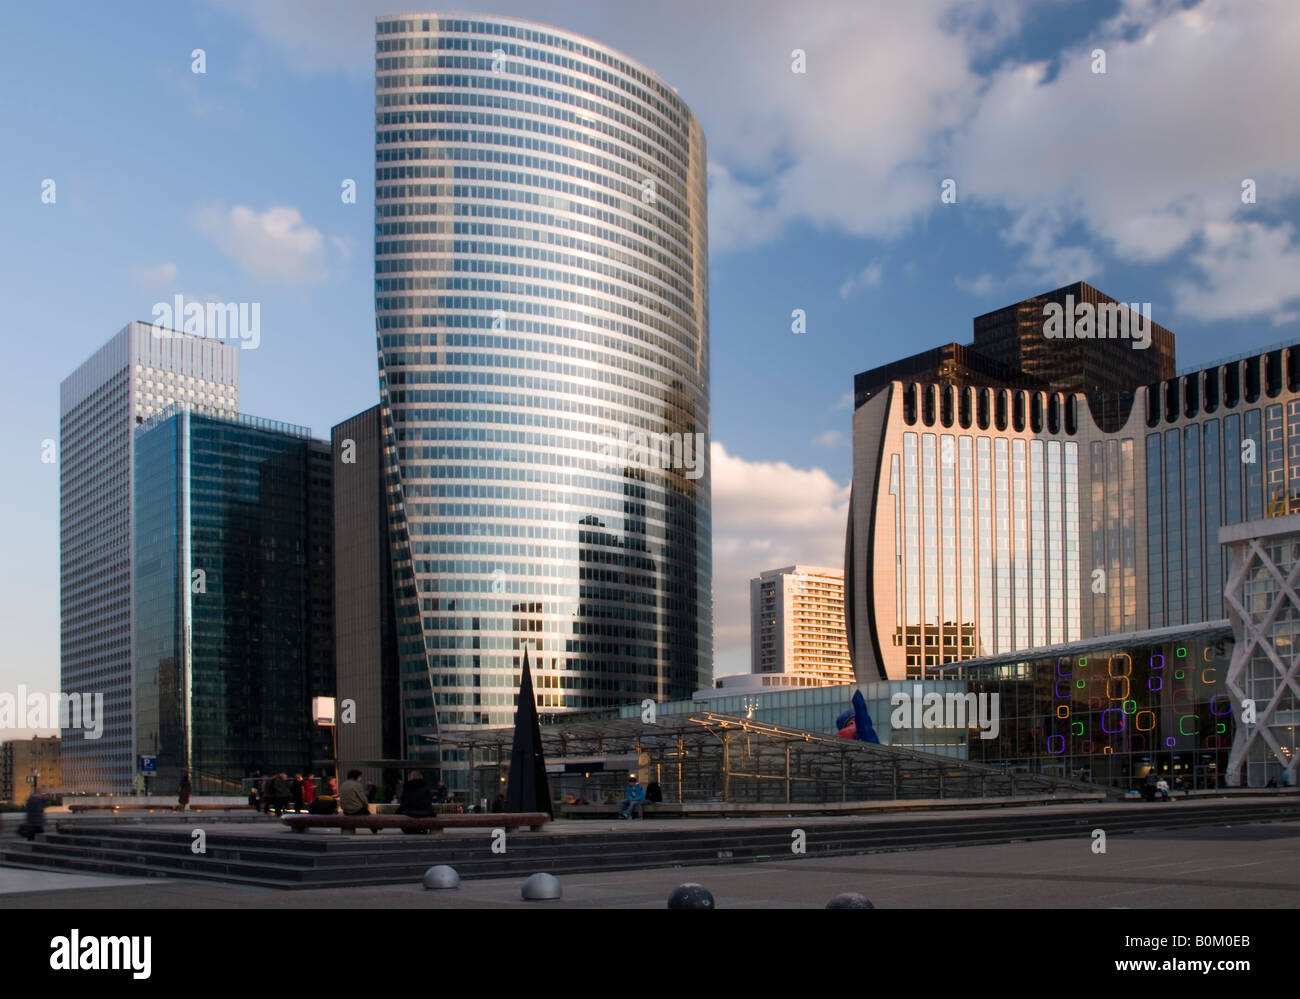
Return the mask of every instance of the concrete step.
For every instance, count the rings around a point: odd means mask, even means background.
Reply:
[[[899,821],[815,822],[793,817],[787,825],[655,829],[636,826],[609,833],[528,833],[509,836],[506,855],[491,854],[491,836],[424,836],[370,838],[285,833],[256,835],[209,831],[206,855],[193,855],[188,830],[142,829],[130,824],[92,827],[81,823],[28,844],[20,839],[0,843],[0,864],[153,877],[199,878],[280,888],[409,883],[434,863],[452,864],[466,879],[547,870],[555,874],[792,858],[790,830],[805,828],[807,855],[847,855],[1088,835],[1093,828],[1104,828],[1108,835],[1229,823],[1294,821],[1300,817],[1300,802],[1197,806],[1179,810],[1176,805],[1074,810],[1050,813],[981,815],[954,823],[949,817]]]

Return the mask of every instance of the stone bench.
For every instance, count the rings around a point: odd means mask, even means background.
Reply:
[[[510,832],[527,825],[531,831],[540,831],[550,817],[547,813],[454,814],[420,817],[393,814],[379,815],[285,815],[280,820],[295,832],[304,832],[316,828],[337,828],[352,834],[359,829],[369,829],[374,835],[387,828],[420,830],[438,833],[445,829],[464,828],[503,828]]]

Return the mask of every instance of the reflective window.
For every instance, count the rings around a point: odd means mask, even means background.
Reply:
[[[1203,423],[1204,453],[1204,502],[1206,617],[1209,621],[1224,617],[1222,601],[1222,586],[1224,582],[1222,548],[1218,541],[1219,529],[1222,523],[1221,512],[1220,486],[1222,463],[1220,444],[1220,420],[1212,419]]]
[[[1204,529],[1201,507],[1201,483],[1202,467],[1199,424],[1192,424],[1184,428],[1184,521],[1186,526],[1184,568],[1186,609],[1186,618],[1188,622],[1204,620],[1202,576],[1202,536]]]
[[[1184,623],[1184,590],[1183,557],[1184,550],[1182,510],[1183,506],[1182,487],[1183,469],[1181,457],[1181,432],[1175,428],[1165,432],[1165,565],[1167,585],[1167,600],[1166,607],[1167,623],[1172,626]]]
[[[1146,443],[1147,497],[1146,505],[1148,532],[1147,539],[1149,628],[1164,627],[1167,623],[1164,601],[1166,567],[1164,557],[1162,446],[1161,433],[1147,435]]]
[[[1240,523],[1242,512],[1242,485],[1243,475],[1241,423],[1240,414],[1228,414],[1223,419],[1223,456],[1224,524]]]

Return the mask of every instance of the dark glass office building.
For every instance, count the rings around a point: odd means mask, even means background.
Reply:
[[[224,420],[173,407],[146,422],[136,431],[133,652],[136,665],[135,699],[137,754],[158,756],[157,787],[172,788],[182,772],[192,773],[196,791],[226,789],[254,771],[305,771],[313,761],[331,758],[328,735],[313,724],[311,697],[334,694],[331,457],[329,443],[312,439],[307,428],[244,416]]]

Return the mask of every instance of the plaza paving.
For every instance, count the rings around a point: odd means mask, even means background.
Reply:
[[[835,893],[861,892],[882,909],[1059,908],[1300,909],[1300,822],[1216,826],[1109,836],[1106,855],[1093,854],[1090,837],[823,858],[808,856],[777,861],[562,876],[563,900],[556,902],[525,902],[520,899],[521,877],[468,880],[455,892],[425,891],[420,884],[290,891],[175,880],[104,877],[0,868],[0,909],[384,908],[491,909],[526,908],[663,908],[672,889],[686,881],[700,882],[712,892],[719,908],[821,908]],[[607,823],[580,824],[608,831]]]

